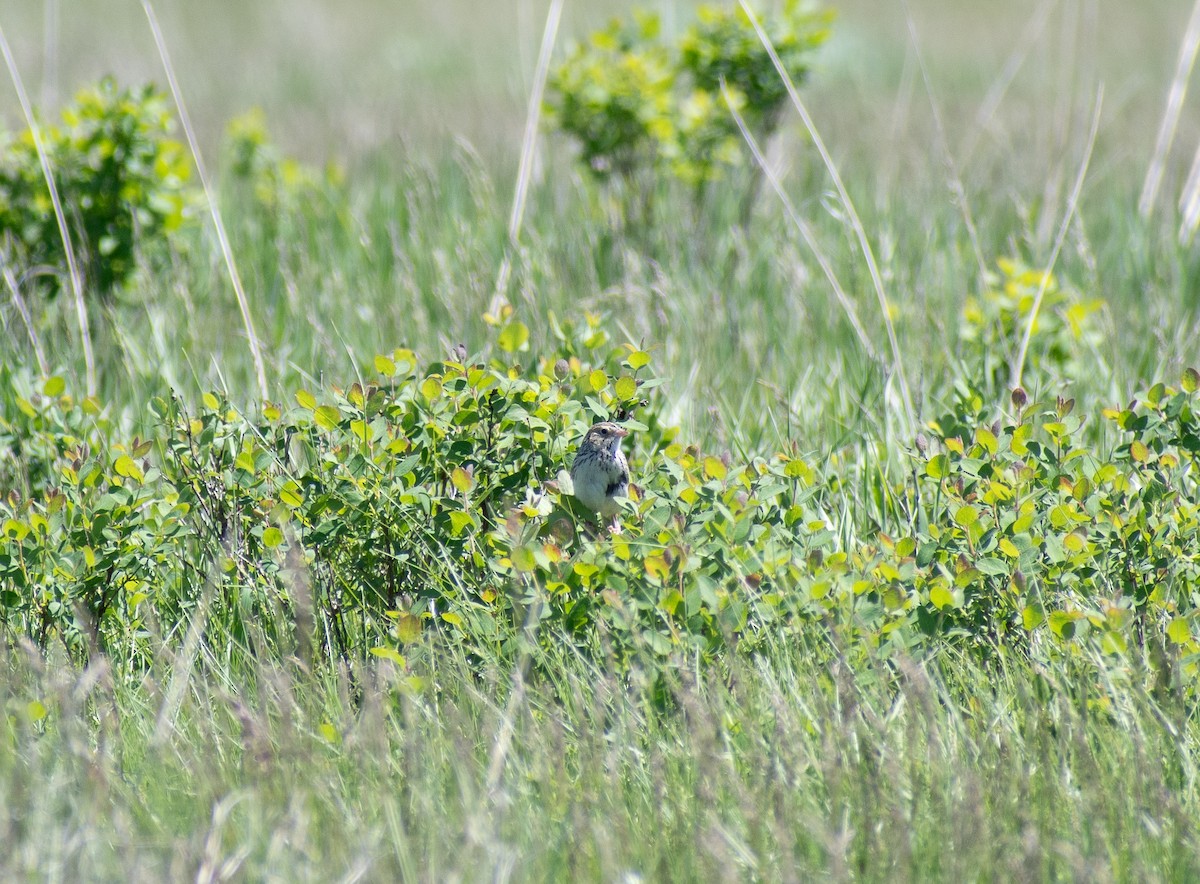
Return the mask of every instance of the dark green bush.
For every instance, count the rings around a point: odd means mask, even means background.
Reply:
[[[87,288],[106,298],[135,271],[137,249],[158,246],[185,222],[198,197],[189,186],[190,166],[184,148],[169,136],[174,126],[169,101],[152,86],[123,90],[110,78],[81,91],[61,115],[60,124],[38,126]],[[45,282],[45,290],[52,296],[59,291],[68,268],[64,246],[32,132],[26,131],[6,145],[0,157],[0,237],[11,261]]]

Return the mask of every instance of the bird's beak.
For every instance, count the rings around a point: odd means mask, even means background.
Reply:
[[[620,438],[624,438],[629,434],[629,430],[626,428],[617,426],[616,431],[616,435]]]

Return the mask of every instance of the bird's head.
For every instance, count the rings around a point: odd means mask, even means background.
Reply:
[[[585,443],[589,443],[597,448],[614,453],[619,449],[621,441],[630,432],[612,421],[604,421],[596,424],[591,427],[585,437]]]

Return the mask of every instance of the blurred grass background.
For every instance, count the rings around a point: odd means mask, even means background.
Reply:
[[[203,4],[163,2],[155,5],[190,108],[209,147],[214,145],[225,122],[254,104],[264,107],[283,146],[302,158],[317,162],[336,154],[348,159],[405,144],[435,149],[448,137],[460,136],[501,157],[516,154],[530,82],[548,2],[519,0],[490,4],[456,0],[435,4],[362,0],[344,4],[319,0],[210,1]],[[1106,128],[1118,132],[1130,160],[1146,158],[1152,143],[1190,4],[1169,0],[1130,4],[1112,0],[1025,0],[997,4],[974,0],[914,0],[907,4],[945,121],[952,135],[974,126],[974,115],[1014,52],[1027,57],[989,130],[993,139],[1046,138],[1061,130],[1061,110],[1076,111],[1090,100],[1099,81],[1107,85]],[[809,98],[829,141],[843,151],[894,133],[910,148],[928,144],[929,106],[916,73],[904,2],[849,0],[836,4],[838,19]],[[0,18],[30,91],[48,107],[106,73],[130,83],[164,78],[140,4],[126,0],[2,0]],[[579,37],[635,4],[605,1],[567,4],[559,42]],[[660,11],[668,32],[686,27],[696,3],[657,1],[641,5]],[[18,122],[11,90],[4,90],[0,103],[10,127]],[[1180,143],[1195,143],[1195,114],[1185,117]],[[1031,34],[1030,24],[1045,19],[1041,33]]]

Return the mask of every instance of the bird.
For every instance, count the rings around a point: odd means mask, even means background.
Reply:
[[[613,519],[613,526],[617,526],[616,517],[620,510],[619,499],[627,496],[630,478],[627,459],[620,449],[622,439],[628,435],[628,430],[611,421],[603,421],[593,425],[588,431],[579,447],[571,468],[574,495],[583,506],[606,519]]]

